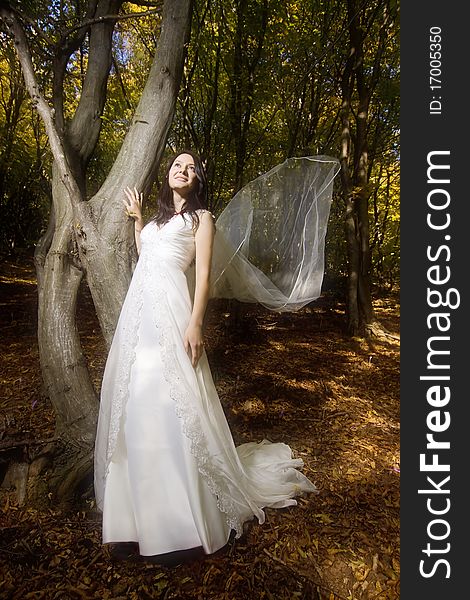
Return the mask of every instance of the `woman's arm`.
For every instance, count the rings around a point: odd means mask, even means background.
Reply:
[[[190,356],[193,367],[196,366],[203,352],[204,346],[203,342],[202,327],[204,316],[207,306],[210,290],[210,277],[211,265],[215,228],[211,212],[205,211],[200,216],[199,226],[195,235],[196,253],[196,277],[193,307],[190,322],[186,331],[184,339],[185,348]]]
[[[134,189],[126,188],[124,191],[129,201],[123,200],[126,207],[126,211],[128,216],[134,219],[134,232],[137,251],[140,255],[141,244],[140,237],[140,233],[144,225],[144,222],[142,216],[142,208],[143,194],[138,192],[135,187]]]

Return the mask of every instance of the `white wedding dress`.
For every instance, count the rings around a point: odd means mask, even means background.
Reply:
[[[232,529],[241,536],[244,522],[255,517],[263,523],[265,506],[280,508],[296,504],[294,497],[303,492],[317,492],[314,484],[297,469],[303,464],[301,459],[293,459],[290,446],[265,440],[235,447],[231,433],[214,385],[206,356],[193,368],[183,345],[183,336],[190,319],[192,304],[186,273],[195,256],[195,243],[191,217],[178,215],[161,227],[152,221],[141,232],[142,249],[122,310],[108,358],[103,379],[95,449],[95,489],[97,505],[103,512],[103,543],[136,541],[141,555],[153,555],[203,546],[205,553],[213,553],[226,544]]]

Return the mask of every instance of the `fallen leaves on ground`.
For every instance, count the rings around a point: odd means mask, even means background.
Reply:
[[[245,534],[215,555],[189,560],[170,567],[135,559],[117,560],[100,541],[101,521],[92,497],[85,497],[76,510],[65,513],[53,508],[34,509],[19,505],[12,490],[2,488],[0,511],[0,597],[15,599],[109,599],[294,600],[394,600],[399,598],[399,341],[389,337],[381,341],[346,337],[344,329],[344,307],[328,295],[296,314],[275,314],[256,306],[244,306],[239,328],[231,328],[227,302],[213,301],[208,314],[206,333],[208,353],[216,384],[236,443],[264,439],[287,442],[304,462],[303,472],[317,485],[319,493],[300,498],[296,507],[279,510],[267,509],[265,524],[250,523]],[[25,440],[47,443],[54,436],[54,414],[49,400],[42,395],[36,336],[36,285],[31,260],[4,262],[0,285],[2,330],[0,375],[3,387],[0,439],[3,448]],[[79,309],[80,335],[97,390],[106,356],[88,293],[83,289]],[[375,300],[376,317],[396,336],[399,330],[399,310],[395,295]],[[20,454],[11,460],[27,460],[32,447],[24,444]]]

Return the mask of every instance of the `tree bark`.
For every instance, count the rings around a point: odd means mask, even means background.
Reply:
[[[135,187],[145,193],[149,191],[155,179],[175,110],[176,100],[181,80],[184,60],[184,49],[189,37],[191,10],[191,0],[167,0],[164,5],[161,32],[153,64],[130,128],[109,174],[98,193],[90,201],[90,219],[85,214],[79,230],[79,243],[81,258],[87,272],[87,279],[105,340],[110,345],[119,314],[130,281],[134,245],[132,221],[127,218],[123,209],[124,187]]]
[[[345,227],[348,256],[347,310],[348,330],[351,335],[363,335],[377,325],[372,302],[370,276],[371,262],[368,206],[370,194],[368,160],[368,129],[369,107],[374,87],[377,83],[380,58],[383,51],[385,25],[382,27],[376,52],[374,65],[367,82],[364,70],[364,49],[365,33],[361,25],[361,11],[356,0],[347,0],[347,10],[349,26],[349,53],[342,75],[342,102],[341,115],[342,127],[340,159],[342,184],[345,204]],[[351,120],[354,114],[355,132],[351,134]],[[355,93],[357,106],[353,112],[353,97]]]
[[[85,276],[90,289],[105,340],[110,345],[121,307],[130,280],[134,242],[131,222],[126,218],[122,203],[123,189],[129,186],[148,192],[154,180],[172,120],[184,62],[184,49],[190,30],[191,0],[167,0],[163,8],[161,32],[154,60],[134,118],[115,163],[99,192],[88,202],[85,195],[86,167],[98,141],[101,115],[106,99],[106,85],[111,64],[111,50],[114,21],[108,18],[91,24],[87,70],[77,110],[69,124],[61,115],[55,116],[39,91],[25,34],[14,12],[2,10],[1,16],[5,19],[15,40],[27,87],[45,124],[53,156],[53,209],[48,230],[38,245],[35,258],[38,272],[39,314],[38,336],[41,365],[45,389],[55,409],[57,440],[53,491],[58,501],[69,501],[82,480],[88,476],[91,469],[98,403],[81,347],[75,315],[79,286]],[[93,19],[116,13],[121,4],[120,0],[97,2]],[[60,73],[55,79],[54,94],[62,93]],[[61,108],[63,103],[57,98],[54,107]],[[70,45],[63,52],[72,51]]]

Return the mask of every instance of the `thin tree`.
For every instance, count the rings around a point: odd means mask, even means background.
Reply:
[[[348,279],[347,302],[348,330],[353,335],[364,334],[366,330],[380,332],[381,326],[377,323],[373,308],[371,292],[371,271],[369,217],[368,211],[371,188],[369,181],[369,125],[371,101],[381,73],[381,59],[385,51],[391,23],[391,14],[386,0],[379,0],[372,4],[361,2],[357,0],[346,0],[349,40],[348,55],[342,72],[341,83],[342,106],[341,111],[341,175],[344,199],[346,208],[345,225],[348,256]],[[376,36],[377,42],[373,45],[371,36]],[[370,55],[366,66],[366,53]]]

